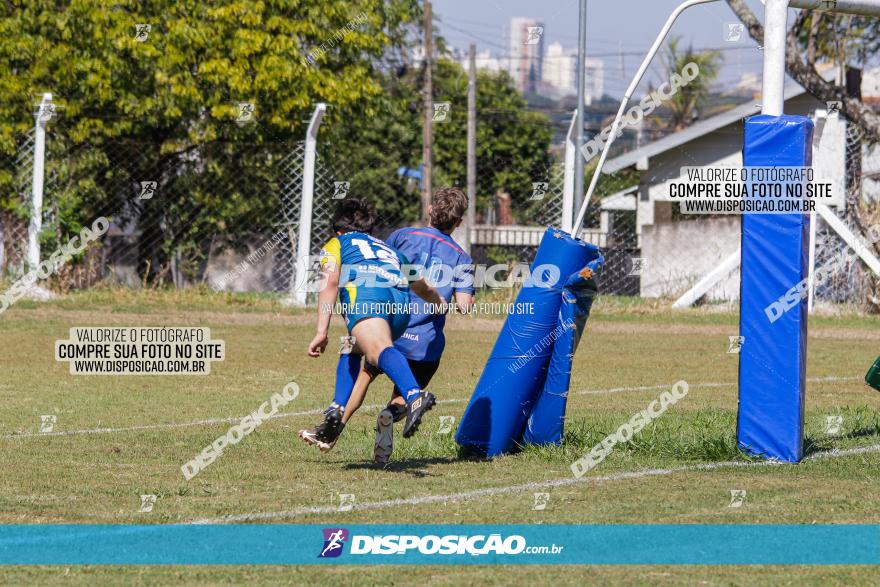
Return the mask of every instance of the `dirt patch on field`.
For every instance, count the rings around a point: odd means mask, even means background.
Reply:
[[[735,336],[738,330],[737,326],[711,325],[679,324],[672,323],[663,324],[627,323],[596,320],[588,322],[587,330],[597,333],[620,334],[629,334],[635,336],[642,334],[702,335],[709,336]],[[825,327],[814,327],[809,330],[808,338],[825,339],[880,340],[880,330],[872,329],[856,329]]]
[[[809,338],[830,339],[876,340],[880,340],[880,330],[874,329],[859,329],[829,328],[815,328],[810,330],[809,334]]]
[[[138,312],[115,312],[110,309],[76,310],[49,306],[34,310],[11,310],[8,315],[11,319],[65,322],[72,326],[147,326],[282,326],[301,327],[314,325],[314,311],[280,312],[227,312],[196,310],[187,311],[162,309],[154,314]],[[586,331],[598,334],[628,335],[637,336],[641,334],[697,335],[721,337],[737,335],[736,325],[631,322],[590,319]],[[835,327],[812,327],[808,337],[815,339],[868,340],[880,342],[880,329],[839,328]],[[450,315],[447,321],[447,329],[451,331],[481,331],[495,333],[501,330],[503,322],[500,318],[483,318],[472,316]],[[340,325],[340,319],[335,317],[334,325]]]
[[[171,311],[164,309],[153,314],[137,312],[114,312],[110,310],[72,310],[52,307],[21,311],[9,315],[19,320],[60,321],[76,326],[244,326],[280,325],[293,326],[314,325],[315,316],[312,312],[292,314],[278,313],[247,313],[204,311]]]
[[[715,337],[735,336],[739,328],[735,325],[709,324],[677,324],[673,322],[662,324],[654,323],[611,321],[591,318],[586,327],[588,333],[638,336],[647,334],[686,335],[699,335]],[[880,329],[865,329],[822,327],[814,327],[809,330],[809,338],[818,339],[880,340]],[[447,329],[454,330],[498,332],[503,323],[500,319],[486,319],[456,316],[447,320]]]

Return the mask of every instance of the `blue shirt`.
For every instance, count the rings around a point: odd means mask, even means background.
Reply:
[[[473,280],[473,262],[470,256],[448,235],[432,227],[399,229],[390,235],[386,242],[401,253],[411,264],[424,267],[423,275],[445,300],[453,302],[455,292],[474,293]],[[423,361],[435,361],[440,359],[445,345],[444,330],[446,315],[431,312],[425,301],[411,291],[411,314],[409,328],[393,345],[409,359]]]

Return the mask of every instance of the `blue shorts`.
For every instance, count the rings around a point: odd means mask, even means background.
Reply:
[[[410,317],[409,310],[409,291],[396,288],[356,288],[355,295],[347,294],[343,300],[343,313],[349,333],[358,322],[367,318],[381,318],[388,322],[391,332],[392,341],[398,339],[407,329]],[[353,302],[347,299],[353,297]]]

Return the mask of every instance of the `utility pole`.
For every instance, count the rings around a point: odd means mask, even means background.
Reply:
[[[858,148],[847,148],[845,156],[845,188],[846,188],[843,218],[858,227],[862,224],[859,212],[861,193],[859,188],[863,170],[862,151],[861,147],[862,143],[860,129],[853,123],[846,124],[845,137],[846,145],[858,145]],[[861,101],[862,97],[861,89],[863,73],[861,69],[846,67],[843,61],[838,69],[842,70],[845,83],[845,96]]]
[[[476,47],[472,42],[469,47],[469,67],[468,100],[467,145],[467,186],[468,204],[466,228],[464,243],[465,250],[470,254],[471,244],[471,231],[475,225],[476,193],[476,69],[475,59]]]
[[[577,152],[575,170],[575,209],[579,210],[582,204],[584,195],[584,157],[580,150],[584,144],[585,76],[586,41],[586,22],[587,0],[579,0],[579,22],[577,72],[577,95],[576,146]]]
[[[422,202],[422,222],[428,225],[428,208],[431,203],[432,195],[432,178],[433,136],[432,128],[433,110],[433,93],[432,78],[433,56],[432,7],[430,2],[426,0],[425,5],[424,38],[425,63],[424,110],[423,145]]]

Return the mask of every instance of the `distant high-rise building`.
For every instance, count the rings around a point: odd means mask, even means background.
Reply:
[[[552,43],[547,48],[542,67],[542,91],[554,97],[577,95],[577,51],[573,49],[565,49],[560,43]],[[597,59],[592,59],[588,57],[585,61],[585,103],[588,105],[601,98],[604,92],[604,61]]]
[[[569,95],[576,92],[576,76],[577,58],[576,53],[565,50],[560,43],[552,43],[547,48],[542,71],[542,80],[549,91],[561,95]]]
[[[544,50],[544,25],[536,20],[522,17],[513,17],[510,23],[510,55],[509,70],[517,88],[523,92],[536,92],[542,79],[542,70]]]

